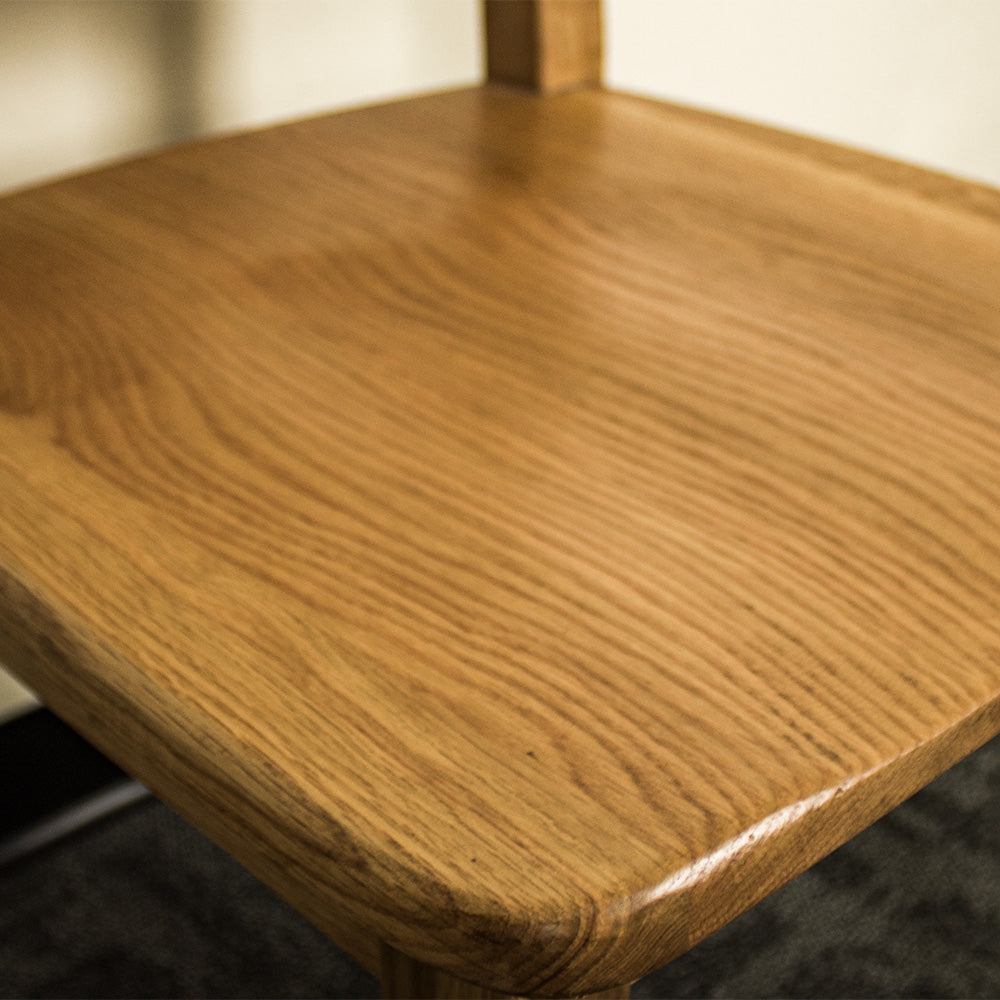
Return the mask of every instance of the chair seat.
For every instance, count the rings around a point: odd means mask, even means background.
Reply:
[[[572,995],[632,981],[678,954],[859,831],[1000,729],[1000,193],[829,145],[605,90],[542,98],[488,86],[369,108],[179,148],[5,199],[0,218],[0,656],[75,727],[373,968],[380,942],[468,981],[508,992]]]

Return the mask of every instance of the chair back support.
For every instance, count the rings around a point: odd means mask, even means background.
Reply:
[[[523,86],[546,94],[588,86],[599,86],[601,82],[602,56],[602,24],[600,0],[485,0],[488,77],[489,81]]]

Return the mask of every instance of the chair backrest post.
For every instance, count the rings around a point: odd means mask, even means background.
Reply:
[[[603,47],[601,0],[484,0],[487,44],[487,74],[489,81],[517,85],[545,93],[553,93],[588,86],[600,86],[601,80]]]

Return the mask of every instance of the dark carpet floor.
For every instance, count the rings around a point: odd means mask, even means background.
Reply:
[[[377,997],[378,984],[241,868],[160,803],[150,799],[0,871],[0,997]],[[684,956],[635,984],[634,997],[1000,997],[1000,741],[994,741],[833,855]]]

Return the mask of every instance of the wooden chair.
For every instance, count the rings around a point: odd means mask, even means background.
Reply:
[[[381,976],[388,996],[618,995],[865,827],[1000,729],[1000,281],[1000,193],[831,145],[600,88],[597,3],[545,1],[488,4],[490,84],[188,146],[6,198],[0,218],[0,656],[57,712]]]

